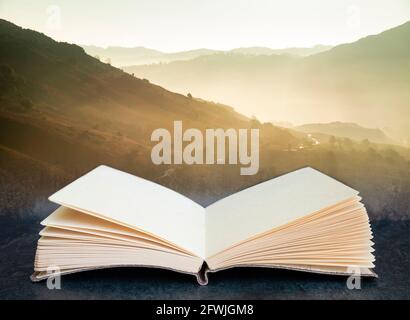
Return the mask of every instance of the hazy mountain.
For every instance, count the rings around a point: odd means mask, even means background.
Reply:
[[[237,48],[230,51],[232,53],[246,54],[257,55],[262,55],[283,54],[299,56],[307,56],[318,53],[326,51],[332,48],[332,46],[321,45],[317,45],[309,48],[300,48],[294,47],[296,48],[273,49],[265,47],[251,47]]]
[[[366,127],[390,128],[404,142],[410,138],[410,110],[407,105],[410,100],[410,41],[410,22],[377,35],[367,37],[356,42],[337,46],[327,51],[305,57],[281,55],[245,55],[217,54],[199,57],[193,60],[158,65],[127,67],[127,71],[178,92],[189,91],[193,94],[208,99],[234,105],[239,111],[249,115],[254,114],[263,119],[274,119],[278,121],[289,121],[295,124],[339,121],[357,123]]]
[[[88,54],[99,59],[103,62],[109,62],[115,66],[120,66],[132,64],[136,61],[140,61],[144,63],[150,63],[155,62],[157,58],[162,56],[164,54],[161,52],[156,50],[143,47],[136,47],[130,48],[114,46],[110,46],[106,48],[96,46],[92,46],[82,45],[87,54]]]
[[[313,134],[318,133],[324,134],[332,136],[343,137],[359,141],[368,140],[377,143],[381,143],[390,144],[395,142],[385,134],[382,130],[375,128],[365,128],[354,123],[333,122],[331,123],[320,123],[306,124],[292,128],[301,132]]]
[[[198,57],[203,56],[220,53],[227,53],[245,55],[261,55],[284,54],[303,56],[307,56],[312,54],[328,50],[332,47],[320,45],[309,48],[274,49],[263,47],[250,47],[238,48],[227,51],[214,50],[208,49],[200,49],[171,53],[167,53],[143,47],[135,47],[131,48],[121,47],[109,47],[105,48],[94,46],[83,45],[83,47],[87,53],[102,60],[104,62],[109,61],[113,66],[121,67],[135,65],[141,65],[161,63],[167,63],[175,61],[182,61],[194,59]]]
[[[140,65],[158,63],[165,63],[182,60],[189,60],[203,55],[207,55],[219,52],[219,51],[207,49],[200,49],[171,53],[167,53],[143,47],[134,47],[130,48],[122,47],[109,47],[105,48],[94,46],[81,45],[87,53],[98,58],[104,62],[110,61],[113,66],[121,67],[131,65]]]

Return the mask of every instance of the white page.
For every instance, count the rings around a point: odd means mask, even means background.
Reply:
[[[206,208],[206,257],[211,256],[243,240],[285,224],[358,195],[357,191],[318,171],[311,168],[304,168],[246,189],[216,202]]]
[[[49,200],[56,203],[82,212],[89,213],[142,230],[171,242],[178,246],[191,252],[202,258],[205,256],[205,209],[201,206],[184,196],[176,192],[152,182],[106,166],[99,166],[52,195]]]

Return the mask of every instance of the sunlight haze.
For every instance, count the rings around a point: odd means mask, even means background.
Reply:
[[[307,47],[319,44],[333,45],[353,41],[370,34],[375,34],[410,20],[410,0],[351,0],[313,0],[307,1],[229,0],[207,1],[178,0],[172,1],[160,0],[140,1],[77,1],[54,1],[0,0],[0,17],[27,28],[42,32],[57,40],[79,44],[103,46],[123,46],[128,47],[141,46],[169,52],[202,48],[225,50],[239,47],[262,46],[274,48],[297,47]]]

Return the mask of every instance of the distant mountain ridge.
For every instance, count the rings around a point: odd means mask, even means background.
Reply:
[[[333,122],[329,123],[318,123],[306,124],[295,127],[292,129],[306,133],[314,134],[315,133],[319,133],[328,135],[332,136],[348,138],[357,141],[368,140],[375,143],[391,144],[395,142],[390,138],[381,130],[377,128],[365,128],[354,123]]]
[[[275,49],[264,47],[249,47],[237,48],[225,51],[219,50],[205,49],[205,48],[169,53],[143,47],[132,47],[130,48],[114,46],[110,46],[105,48],[95,46],[81,45],[87,53],[93,56],[97,56],[103,61],[110,61],[114,66],[121,67],[126,67],[134,65],[140,65],[162,63],[167,63],[175,61],[182,61],[194,59],[203,56],[215,54],[227,54],[250,55],[263,55],[284,54],[300,56],[306,56],[328,50],[332,47],[330,46],[319,45],[309,48],[297,48]]]
[[[131,47],[129,48],[125,47],[111,46],[104,48],[95,46],[81,45],[87,53],[92,56],[97,57],[103,62],[110,61],[115,67],[121,67],[131,65],[137,65],[157,63],[161,62],[165,63],[180,60],[189,60],[204,55],[217,53],[220,51],[207,49],[200,49],[171,53],[167,53],[156,50],[143,47]]]
[[[298,56],[307,56],[330,50],[334,46],[324,45],[314,45],[316,46],[306,48],[300,47],[294,47],[279,49],[273,49],[266,47],[249,47],[239,48],[233,49],[228,52],[232,53],[246,54],[257,55],[270,55],[274,54],[279,55],[284,54]]]
[[[410,110],[407,105],[410,100],[410,40],[410,21],[404,24],[376,35],[369,36],[352,43],[339,45],[328,50],[305,57],[290,55],[245,55],[217,54],[199,57],[188,61],[176,61],[166,64],[126,67],[124,70],[164,86],[176,92],[188,91],[206,99],[219,101],[236,107],[238,111],[248,115],[255,114],[258,118],[300,123],[332,122],[336,121],[357,123],[365,127],[388,128],[392,135],[406,145],[410,145]]]
[[[370,59],[368,58],[377,59],[391,58],[406,59],[410,56],[410,47],[408,39],[410,39],[410,21],[400,25],[389,29],[375,35],[370,35],[360,39],[358,41],[339,45],[332,48],[325,53],[318,53],[316,58],[326,57],[328,59],[346,60],[353,59]]]

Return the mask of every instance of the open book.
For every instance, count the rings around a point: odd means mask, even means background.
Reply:
[[[218,201],[205,208],[180,194],[160,185],[106,166],[100,166],[53,194],[49,199],[61,206],[41,223],[46,227],[40,232],[32,281],[44,280],[51,275],[48,267],[57,266],[63,274],[108,267],[131,266],[158,267],[195,275],[200,284],[208,284],[208,273],[228,268],[242,266],[282,268],[321,273],[346,275],[359,272],[363,276],[377,276],[372,270],[374,266],[372,235],[368,217],[357,191],[311,168],[304,168],[248,188]]]

